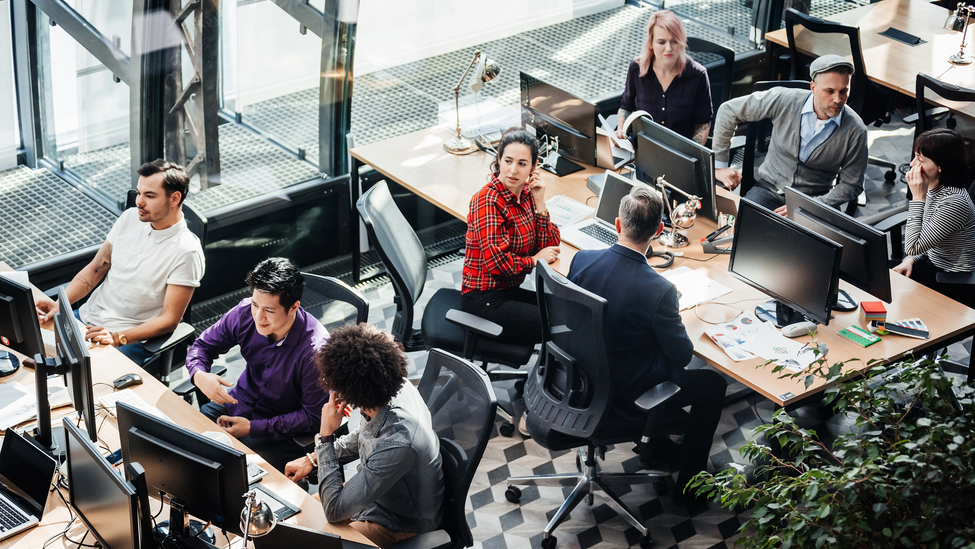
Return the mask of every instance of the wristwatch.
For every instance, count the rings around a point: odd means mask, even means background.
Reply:
[[[119,345],[117,346],[123,346],[127,344],[127,338],[124,333],[118,332],[116,334]]]
[[[333,435],[329,435],[325,437],[321,437],[317,432],[314,439],[315,441],[315,447],[316,449],[322,445],[328,443],[334,443],[335,437],[333,433]]]

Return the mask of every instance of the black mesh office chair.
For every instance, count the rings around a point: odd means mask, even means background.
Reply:
[[[968,103],[975,102],[975,90],[970,89],[946,83],[928,75],[919,73],[916,78],[916,105],[919,115],[915,125],[915,139],[922,133],[934,127],[932,118],[926,115],[927,104],[925,99],[926,93],[929,98],[932,92],[945,100]],[[956,124],[951,111],[949,110],[949,117],[945,124],[953,130]]]
[[[734,73],[735,55],[734,50],[703,39],[687,36],[687,54],[707,68],[710,82],[713,113],[716,113],[721,104],[730,99]],[[713,78],[718,75],[722,78]]]
[[[426,256],[419,239],[394,202],[385,181],[378,183],[363,194],[356,206],[392,282],[397,310],[392,330],[393,337],[402,343],[406,352],[438,347],[462,355],[465,359],[480,361],[492,381],[516,380],[517,385],[522,385],[527,375],[526,371],[516,369],[530,361],[534,346],[508,343],[496,339],[501,333],[501,327],[494,323],[462,311],[462,296],[460,291],[452,288],[440,288],[430,299],[423,312],[420,330],[413,330],[415,305],[424,288],[427,270]],[[508,437],[513,433],[512,412],[499,407],[499,413],[506,420],[501,433]],[[510,366],[516,370],[487,370],[488,363]]]
[[[622,516],[642,534],[641,546],[647,547],[651,541],[649,531],[634,511],[630,510],[612,490],[613,486],[653,483],[668,473],[654,472],[631,474],[599,472],[596,454],[603,456],[606,446],[639,440],[652,413],[678,392],[679,388],[671,382],[662,382],[640,397],[635,405],[648,412],[648,417],[627,419],[616,415],[607,420],[614,396],[606,318],[607,312],[606,300],[573,284],[544,264],[539,264],[535,278],[544,327],[542,356],[530,375],[525,388],[525,399],[528,410],[527,428],[536,442],[552,451],[579,448],[581,472],[538,476],[509,477],[506,499],[518,503],[522,492],[515,485],[574,486],[570,495],[545,528],[541,544],[544,549],[553,549],[557,541],[552,532],[584,497],[592,504],[594,488],[602,490],[620,507]]]
[[[438,349],[431,349],[418,389],[430,411],[433,429],[438,433],[445,486],[443,507],[444,515],[439,530],[404,540],[393,545],[397,549],[456,549],[473,546],[473,536],[466,518],[465,508],[469,487],[491,435],[497,406],[497,401],[489,378],[484,372],[469,362]]]

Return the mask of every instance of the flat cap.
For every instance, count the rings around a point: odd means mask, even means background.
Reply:
[[[835,54],[828,54],[819,57],[810,64],[810,76],[813,80],[818,74],[830,71],[838,67],[843,66],[848,67],[852,72],[855,66],[849,61],[843,57]]]

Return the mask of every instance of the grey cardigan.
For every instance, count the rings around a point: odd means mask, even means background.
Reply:
[[[757,185],[782,195],[784,187],[791,186],[811,196],[820,196],[820,200],[834,206],[857,199],[862,191],[868,157],[866,128],[860,118],[849,106],[845,106],[841,123],[823,143],[813,151],[805,163],[798,161],[800,142],[800,112],[811,91],[778,87],[729,100],[722,104],[717,113],[713,138],[713,147],[716,161],[728,163],[730,140],[739,124],[768,118],[772,118],[773,128],[768,153],[762,165],[756,169],[755,178]],[[840,181],[832,186],[838,172]]]

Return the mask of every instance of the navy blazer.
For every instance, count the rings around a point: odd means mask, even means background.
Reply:
[[[692,358],[693,346],[679,316],[677,288],[648,265],[645,256],[627,247],[617,244],[608,249],[602,250],[581,251],[573,257],[568,278],[574,283],[606,299],[608,303],[609,342],[612,350],[611,361],[614,377],[615,394],[624,402],[631,403],[653,386],[666,379],[671,379],[670,372],[684,368]]]

